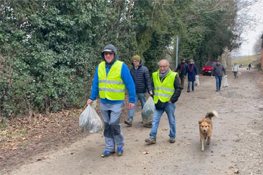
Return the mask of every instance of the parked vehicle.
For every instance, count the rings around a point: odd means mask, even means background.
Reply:
[[[207,74],[211,74],[212,70],[213,70],[213,66],[216,65],[216,61],[207,61],[205,65],[203,65],[203,67],[202,71],[203,75]]]

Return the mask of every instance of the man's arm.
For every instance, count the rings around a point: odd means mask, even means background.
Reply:
[[[174,85],[175,91],[170,100],[173,104],[174,103],[177,101],[181,94],[182,89],[183,89],[180,83],[178,76],[176,75],[174,82]]]
[[[215,67],[215,65],[212,70],[211,75],[212,77],[214,75]]]
[[[121,71],[121,77],[124,83],[127,90],[128,90],[129,98],[129,102],[131,103],[135,103],[136,92],[135,91],[135,85],[129,70],[126,64],[124,63],[123,63]]]
[[[151,78],[151,84],[152,94],[153,92],[152,98],[154,95],[154,85],[153,78]]]
[[[97,97],[99,93],[98,77],[98,65],[94,76],[92,88],[91,93],[90,99],[93,100],[95,100]]]
[[[152,93],[151,82],[148,69],[145,67],[144,76],[145,76],[146,86],[148,90],[149,94]]]

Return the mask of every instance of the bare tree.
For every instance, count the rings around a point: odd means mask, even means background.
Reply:
[[[255,54],[260,54],[261,52],[262,47],[261,49],[262,45],[262,40],[261,36],[263,35],[263,31],[261,35],[260,33],[257,38],[257,40],[253,47],[253,52],[254,50]]]

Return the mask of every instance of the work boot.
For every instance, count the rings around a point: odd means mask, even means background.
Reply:
[[[128,119],[123,122],[129,126],[132,126],[132,120]]]
[[[149,144],[155,144],[156,143],[156,139],[152,137],[147,138],[149,139],[145,139],[145,143],[146,142]]]
[[[175,137],[170,137],[169,142],[171,143],[175,143]]]

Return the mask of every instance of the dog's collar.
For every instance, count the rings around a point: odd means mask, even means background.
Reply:
[[[205,133],[205,137],[207,137],[207,133]]]

